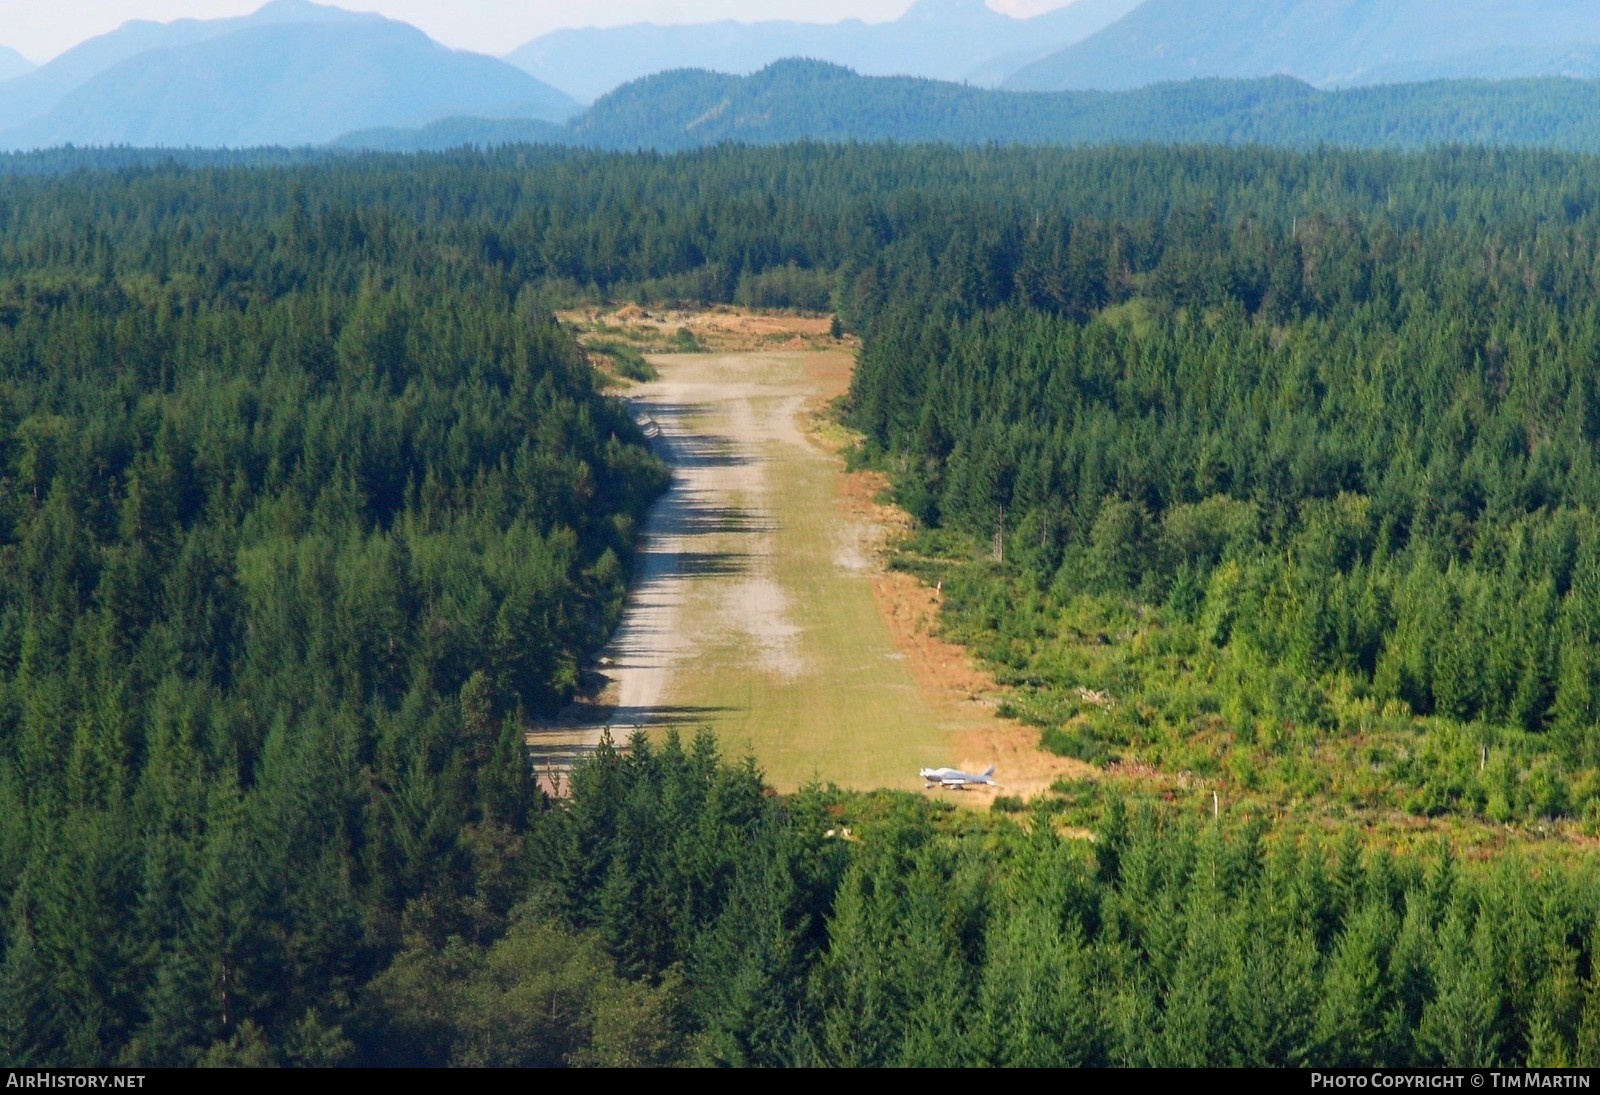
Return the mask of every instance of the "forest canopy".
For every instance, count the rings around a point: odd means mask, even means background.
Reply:
[[[440,232],[358,204],[314,215],[288,176],[131,173],[17,187],[5,200],[0,291],[0,895],[6,906],[0,1056],[9,1063],[194,1063],[213,1048],[268,1040],[285,1060],[311,1063],[343,1044],[332,1021],[406,934],[476,936],[499,925],[512,898],[495,880],[516,865],[532,793],[523,748],[522,713],[546,712],[572,696],[582,660],[610,631],[624,593],[635,527],[664,478],[621,405],[602,396],[581,353],[532,294],[490,265],[455,252]]]

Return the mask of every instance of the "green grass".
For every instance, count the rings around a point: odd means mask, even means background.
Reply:
[[[703,723],[715,731],[728,755],[752,753],[776,788],[788,791],[817,780],[847,788],[920,788],[919,767],[949,763],[942,733],[904,663],[897,656],[873,599],[868,575],[838,565],[843,530],[837,494],[838,460],[791,437],[763,442],[764,478],[759,494],[732,500],[740,506],[766,505],[774,527],[770,560],[752,564],[748,574],[696,581],[682,610],[681,625],[700,642],[694,656],[676,671],[668,702],[705,711]],[[727,622],[726,600],[737,581],[770,579],[781,593],[787,620],[800,629],[791,647],[799,671],[791,675],[763,665],[748,634]],[[795,393],[804,390],[801,354],[744,354],[661,363],[669,382],[686,366],[728,384],[757,382],[772,389],[752,402],[759,413],[781,416],[795,407]],[[714,435],[731,431],[727,408],[714,404],[693,425]],[[733,554],[750,550],[750,543],[731,536],[719,547]]]

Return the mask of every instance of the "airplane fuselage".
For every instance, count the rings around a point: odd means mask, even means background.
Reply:
[[[992,766],[983,773],[970,773],[952,768],[922,768],[919,774],[926,782],[925,789],[937,786],[947,789],[960,790],[970,785],[992,785],[994,769]]]

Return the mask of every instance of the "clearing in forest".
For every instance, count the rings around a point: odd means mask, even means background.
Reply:
[[[839,461],[806,439],[796,420],[816,391],[816,377],[848,366],[847,352],[789,352],[667,356],[651,358],[661,377],[628,393],[637,415],[660,428],[655,443],[672,468],[673,484],[648,519],[626,616],[607,653],[613,735],[623,739],[635,728],[711,728],[729,756],[752,752],[775,786],[787,791],[815,778],[851,787],[915,786],[920,765],[945,763],[940,731],[876,611],[859,531],[843,518],[838,501]]]
[[[600,663],[607,684],[596,703],[578,706],[561,725],[538,729],[531,737],[537,763],[561,763],[596,742],[607,727],[620,744],[639,726],[649,731],[712,729],[727,756],[752,753],[774,787],[789,791],[815,779],[849,788],[921,788],[920,766],[1000,767],[1001,793],[1029,795],[1084,766],[1039,752],[1036,731],[995,717],[987,678],[973,671],[963,652],[931,636],[937,594],[902,574],[884,573],[881,551],[897,512],[874,501],[877,476],[845,474],[836,441],[813,414],[847,388],[854,361],[850,347],[828,341],[825,320],[818,329],[764,330],[758,343],[785,348],[649,355],[659,378],[627,388],[630,406],[674,474],[671,488],[652,512],[641,539],[637,573],[622,623]],[[750,317],[673,317],[666,329],[690,328],[701,345],[724,346]],[[950,797],[985,805],[996,793],[985,788]]]

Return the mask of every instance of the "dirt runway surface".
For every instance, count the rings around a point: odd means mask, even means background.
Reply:
[[[944,737],[874,604],[866,530],[840,506],[840,459],[807,437],[799,425],[803,409],[840,392],[849,374],[850,354],[842,351],[664,355],[652,360],[662,377],[629,390],[630,405],[673,471],[672,486],[648,517],[626,614],[599,666],[609,680],[591,721],[545,728],[530,736],[538,761],[556,767],[609,732],[620,742],[636,730],[716,731],[725,756],[753,754],[774,785],[787,791],[814,779],[850,787],[919,786],[918,767],[948,763]]]
[[[1038,752],[1036,731],[995,717],[991,682],[957,649],[936,639],[936,595],[905,575],[884,573],[881,551],[897,512],[873,502],[870,477],[846,475],[838,454],[803,427],[809,413],[845,390],[853,363],[849,350],[653,356],[660,379],[628,390],[630,406],[673,472],[672,486],[648,517],[625,617],[599,664],[607,683],[596,701],[529,735],[537,767],[555,787],[564,768],[608,733],[620,744],[638,728],[654,735],[676,726],[687,736],[704,727],[716,733],[725,756],[752,754],[775,787],[789,791],[813,780],[853,788],[921,788],[920,766],[1001,767],[999,793],[1030,795],[1085,766]],[[984,806],[996,791],[963,792],[958,799]]]
[[[673,675],[700,652],[736,634],[765,671],[793,676],[801,670],[793,644],[799,630],[771,573],[776,524],[762,449],[773,433],[772,413],[758,414],[756,404],[779,401],[778,417],[800,399],[776,385],[716,382],[724,372],[722,359],[682,359],[666,365],[675,377],[642,387],[629,401],[637,416],[656,436],[656,448],[673,470],[672,486],[649,515],[626,616],[609,648],[606,672],[613,680],[615,697],[608,724],[622,730],[690,723],[711,712],[703,706],[675,706],[666,702]],[[697,612],[691,628],[684,609],[692,600],[695,610],[709,602],[721,606],[718,613]],[[756,369],[767,363],[741,357],[739,364]]]

